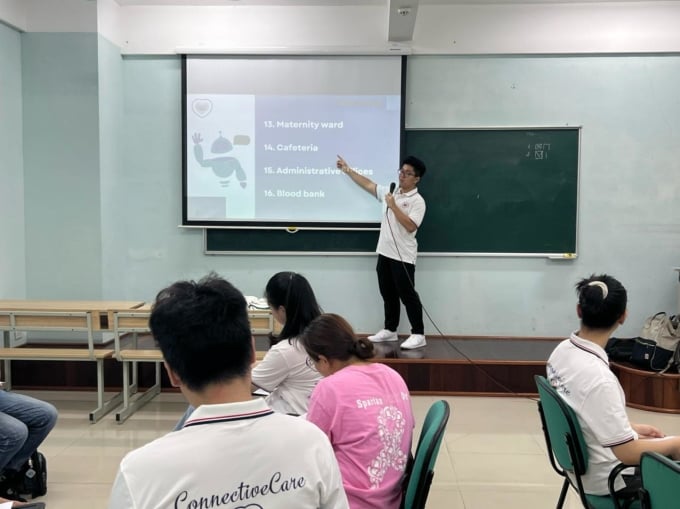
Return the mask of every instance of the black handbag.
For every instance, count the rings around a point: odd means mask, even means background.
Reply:
[[[674,351],[668,350],[658,345],[656,341],[640,337],[636,337],[634,343],[630,359],[631,363],[642,369],[658,372],[666,370],[672,362]]]
[[[633,349],[635,344],[636,338],[621,338],[611,337],[608,341],[605,347],[605,351],[610,360],[617,361],[630,362],[631,360]]]
[[[668,316],[664,311],[647,318],[640,335],[636,340],[630,361],[641,368],[663,373],[675,365],[676,371],[678,367],[674,360],[678,355],[677,351],[680,347],[680,316]]]

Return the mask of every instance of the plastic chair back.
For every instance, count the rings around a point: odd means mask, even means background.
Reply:
[[[660,454],[653,452],[646,452],[642,454],[641,463],[641,471],[643,491],[643,508],[650,509],[669,509],[680,506],[678,491],[678,487],[680,487],[680,464],[679,464]]]
[[[434,473],[434,466],[450,415],[450,407],[446,401],[441,400],[432,404],[425,418],[419,438],[404,496],[403,509],[424,509]]]
[[[586,472],[588,461],[587,448],[575,413],[543,376],[535,376],[540,399],[540,410],[544,423],[548,444],[562,469],[580,476]]]

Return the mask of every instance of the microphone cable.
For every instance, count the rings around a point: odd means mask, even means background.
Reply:
[[[421,308],[442,339],[456,352],[464,358],[469,364],[482,373],[490,380],[504,391],[513,395],[519,398],[528,399],[532,401],[538,401],[535,397],[529,396],[519,394],[500,381],[480,365],[476,363],[455,345],[452,340],[445,337],[445,336],[429,313],[415,287],[414,281],[412,280],[406,267],[406,265],[400,252],[397,243],[388,213],[390,208],[386,207],[385,218],[396,250],[403,268],[405,274],[411,287],[418,298]],[[395,189],[396,185],[393,181],[390,186],[390,195]]]

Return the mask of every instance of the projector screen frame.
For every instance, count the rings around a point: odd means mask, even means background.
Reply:
[[[368,222],[335,221],[253,220],[200,220],[188,218],[188,166],[189,152],[187,126],[187,57],[198,58],[202,56],[213,58],[219,55],[212,54],[201,55],[193,54],[181,54],[181,115],[182,181],[182,219],[180,227],[190,228],[219,229],[239,229],[286,230],[290,233],[294,233],[299,230],[378,230],[380,225],[380,221]],[[366,56],[379,56],[400,57],[400,96],[399,129],[399,160],[403,159],[405,138],[405,108],[407,56],[384,53],[368,54],[360,54],[352,55],[358,58]],[[253,58],[265,56],[275,58],[298,55],[294,54],[289,55],[283,54],[263,55],[259,53],[252,53]],[[244,53],[226,54],[219,54],[220,57],[243,57]],[[320,54],[307,56],[329,57],[335,55]],[[337,56],[349,56],[339,52]]]

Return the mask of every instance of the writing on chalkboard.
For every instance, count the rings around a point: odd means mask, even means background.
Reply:
[[[537,160],[546,160],[549,158],[549,154],[551,147],[551,143],[536,143],[532,144],[528,144],[527,147],[526,158]]]
[[[579,128],[526,128],[453,129],[408,129],[405,134],[406,153],[420,154],[427,163],[429,170],[417,187],[429,207],[418,232],[419,253],[457,253],[519,255],[546,255],[563,257],[564,253],[578,253],[576,244],[579,138]]]

